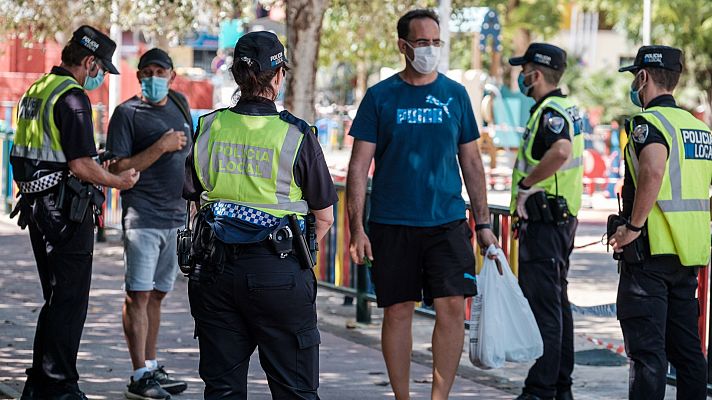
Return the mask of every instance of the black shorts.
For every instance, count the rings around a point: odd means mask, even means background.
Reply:
[[[418,227],[369,223],[369,234],[374,258],[371,274],[376,293],[378,307],[386,307],[403,302],[452,296],[470,297],[477,293],[476,282],[465,277],[465,273],[475,275],[475,260],[473,247],[471,242],[472,231],[464,219],[433,227]]]

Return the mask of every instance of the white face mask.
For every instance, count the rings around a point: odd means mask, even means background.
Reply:
[[[406,40],[406,44],[414,50],[414,58],[410,60],[411,64],[416,71],[424,75],[432,73],[437,67],[439,63],[441,48],[433,46],[421,47],[413,47]]]

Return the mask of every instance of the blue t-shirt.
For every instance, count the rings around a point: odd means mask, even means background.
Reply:
[[[441,74],[431,84],[420,86],[409,85],[396,74],[370,88],[360,105],[349,134],[356,139],[376,144],[374,173],[371,196],[370,221],[384,224],[414,226],[435,226],[465,218],[465,203],[462,197],[462,185],[457,158],[459,147],[480,137],[469,97],[463,86]]]

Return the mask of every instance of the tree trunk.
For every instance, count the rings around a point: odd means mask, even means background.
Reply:
[[[285,108],[298,117],[313,124],[315,113],[314,105],[315,99],[315,81],[322,22],[329,0],[287,0],[287,56],[291,69],[287,77],[285,99]]]
[[[366,63],[361,59],[356,63],[356,86],[354,96],[354,104],[359,104],[362,99],[363,98],[368,87],[368,71]]]

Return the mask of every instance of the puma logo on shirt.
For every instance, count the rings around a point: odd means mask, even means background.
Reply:
[[[450,115],[448,107],[453,98],[451,97],[444,103],[431,95],[427,95],[425,101],[426,103],[434,105],[439,108],[428,107],[422,108],[413,108],[397,109],[397,124],[439,124],[443,123],[443,112],[449,119]]]

